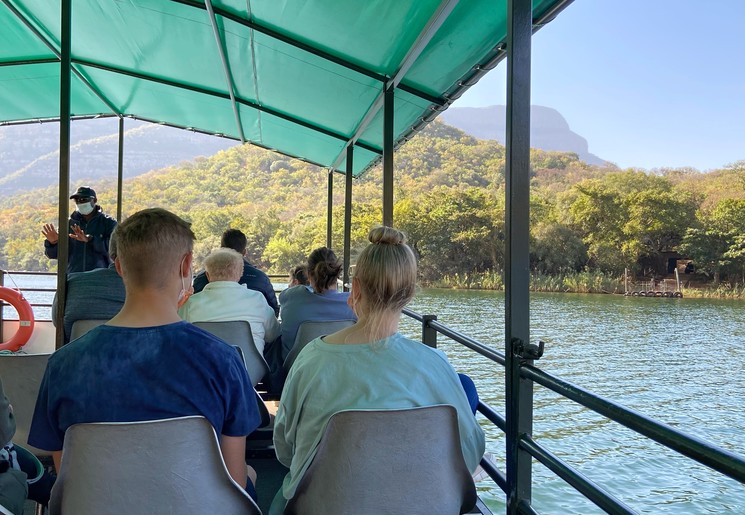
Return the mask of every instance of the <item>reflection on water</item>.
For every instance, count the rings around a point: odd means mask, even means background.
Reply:
[[[531,340],[544,340],[548,345],[539,366],[557,376],[736,453],[745,454],[745,381],[742,374],[745,355],[745,321],[742,302],[698,299],[626,298],[621,296],[564,294],[531,294]],[[645,513],[745,513],[745,487],[636,434],[537,385],[535,397],[534,438],[633,509]],[[438,315],[438,320],[503,351],[504,345],[504,295],[498,292],[422,290],[411,307],[417,312]],[[440,336],[439,343],[457,369],[473,375],[483,399],[503,413],[503,368]],[[539,513],[603,513],[538,463],[534,465],[533,505]],[[497,513],[503,510],[501,489],[482,481],[479,492]],[[500,431],[484,421],[488,436],[488,448],[500,459],[505,445]],[[413,337],[420,337],[420,325],[406,319],[402,331]]]
[[[675,299],[569,294],[532,294],[531,299],[531,341],[543,340],[548,343],[538,366],[566,380],[741,455],[745,453],[745,383],[742,372],[745,359],[745,320],[742,302],[699,299]],[[534,424],[534,438],[633,509],[645,513],[703,514],[708,513],[745,514],[745,486],[722,476],[546,390],[536,386]],[[410,306],[419,313],[439,315],[437,320],[500,350],[504,347],[504,295],[498,292],[422,290]],[[438,343],[458,370],[470,374],[476,382],[482,399],[503,413],[504,374],[502,367],[441,336]],[[549,514],[603,513],[537,462],[534,467],[533,500],[537,512]],[[502,468],[505,443],[500,431],[483,419],[489,448]],[[487,480],[478,484],[480,494],[497,513],[504,511],[502,490]],[[54,287],[54,278],[16,277],[18,284],[31,287]],[[417,339],[422,335],[419,324],[403,316],[401,332]],[[29,292],[29,301],[51,303],[51,294]],[[36,308],[37,317],[49,317],[49,309]]]

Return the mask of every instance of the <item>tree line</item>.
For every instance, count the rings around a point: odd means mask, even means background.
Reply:
[[[662,169],[650,171],[593,166],[580,161],[576,154],[531,150],[531,268],[536,274],[551,275],[591,272],[620,276],[626,268],[640,275],[664,275],[666,256],[676,255],[694,260],[698,272],[717,282],[745,283],[745,160],[705,173],[690,169]],[[219,244],[219,236],[226,227],[240,228],[249,237],[249,260],[270,272],[282,273],[303,260],[312,249],[326,244],[326,170],[245,144],[195,161],[125,180],[123,194],[123,215],[154,205],[171,209],[190,221],[197,237],[195,256],[197,264]],[[406,232],[417,255],[423,284],[432,284],[455,274],[501,273],[504,267],[504,186],[505,147],[494,141],[478,140],[436,121],[396,152],[394,224]],[[9,197],[0,203],[0,267],[15,270],[52,270],[56,264],[43,257],[40,225],[56,221],[56,188],[47,188]],[[382,219],[381,170],[377,168],[353,181],[352,256],[365,245],[367,231]],[[344,176],[334,174],[333,245],[341,255],[343,223]],[[114,177],[91,184],[99,193],[99,202],[110,214],[116,210]]]

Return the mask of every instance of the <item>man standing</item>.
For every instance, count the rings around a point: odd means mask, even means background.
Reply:
[[[121,277],[116,270],[114,262],[117,254],[116,245],[116,229],[110,238],[109,251],[109,256],[112,261],[108,268],[98,268],[94,270],[69,274],[67,278],[67,283],[64,322],[65,343],[69,342],[74,321],[86,319],[108,320],[117,314],[123,306],[125,298],[125,288]],[[57,294],[55,294],[52,310],[52,314],[56,313],[58,300]],[[53,320],[56,326],[57,322]]]
[[[126,291],[125,305],[114,318],[58,350],[50,356],[37,400],[28,441],[31,445],[51,452],[58,472],[62,455],[65,431],[73,424],[84,422],[121,422],[154,420],[194,415],[204,416],[212,425],[219,436],[221,451],[229,473],[237,483],[253,490],[253,482],[246,483],[248,471],[245,460],[245,437],[258,427],[261,419],[254,392],[244,364],[234,348],[212,335],[182,320],[177,314],[177,304],[190,285],[194,235],[186,221],[163,209],[153,208],[135,213],[117,227],[115,267],[122,277]]]
[[[82,186],[69,198],[74,200],[76,204],[76,211],[72,213],[69,222],[69,236],[70,240],[68,256],[67,274],[92,270],[98,268],[107,268],[112,261],[108,255],[109,241],[112,233],[117,224],[116,220],[105,214],[97,204],[97,199],[95,191],[88,187]],[[57,259],[59,235],[53,224],[44,224],[41,231],[44,236],[45,255],[51,259]]]
[[[233,249],[244,257],[243,270],[242,276],[238,282],[245,285],[249,289],[258,291],[262,293],[270,307],[275,311],[275,317],[279,315],[279,305],[272,285],[268,277],[265,273],[251,265],[245,258],[247,243],[247,238],[240,230],[234,229],[228,229],[223,234],[221,240],[221,247]],[[204,270],[194,278],[193,285],[194,293],[201,292],[209,281]]]

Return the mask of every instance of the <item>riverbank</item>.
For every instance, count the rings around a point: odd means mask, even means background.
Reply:
[[[579,272],[574,274],[554,275],[531,274],[530,287],[531,292],[554,293],[586,293],[609,294],[623,294],[625,290],[623,278],[600,272]],[[439,280],[430,282],[424,286],[433,288],[504,291],[504,282],[501,272],[491,271],[471,274],[457,274],[445,276]],[[682,287],[683,296],[690,298],[701,298],[745,300],[745,285],[735,284],[735,285],[698,282],[696,287]]]

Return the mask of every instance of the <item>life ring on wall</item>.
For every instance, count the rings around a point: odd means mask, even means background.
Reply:
[[[32,308],[20,291],[5,287],[0,287],[0,300],[6,302],[15,308],[18,313],[19,319],[19,325],[18,329],[11,339],[6,342],[0,343],[0,350],[18,351],[21,347],[27,343],[33,333],[34,323],[34,317]]]

